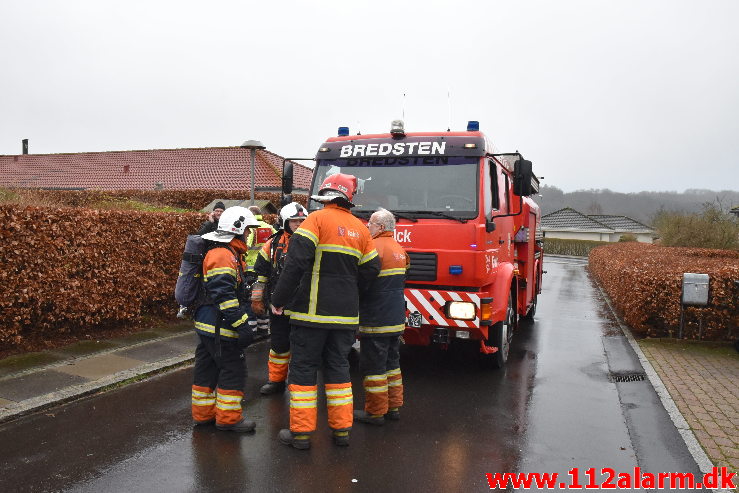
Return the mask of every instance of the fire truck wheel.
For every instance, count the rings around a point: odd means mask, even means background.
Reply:
[[[497,347],[499,350],[494,353],[484,356],[491,367],[498,369],[504,367],[508,359],[510,344],[513,334],[516,320],[515,319],[516,315],[514,307],[513,297],[509,294],[508,305],[506,319],[493,325],[490,329],[487,345]]]

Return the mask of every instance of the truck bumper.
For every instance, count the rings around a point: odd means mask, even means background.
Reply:
[[[458,291],[428,290],[407,288],[405,292],[406,308],[406,325],[404,337],[404,343],[412,345],[428,345],[432,343],[447,344],[454,338],[479,340],[487,337],[487,325],[480,323],[480,293],[474,293]],[[474,303],[476,316],[474,320],[460,320],[447,317],[446,307],[448,302],[456,302]]]

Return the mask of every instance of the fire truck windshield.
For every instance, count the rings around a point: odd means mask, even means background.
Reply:
[[[327,176],[339,172],[356,176],[358,180],[358,190],[352,202],[357,206],[351,210],[357,215],[370,214],[380,207],[411,217],[450,217],[468,220],[477,216],[478,204],[478,174],[479,158],[473,157],[428,156],[418,157],[410,156],[399,158],[371,158],[319,160],[315,169],[312,195],[316,194],[317,189]],[[320,204],[310,200],[309,210],[320,208]]]

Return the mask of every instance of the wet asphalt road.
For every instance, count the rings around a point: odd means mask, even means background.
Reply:
[[[482,491],[488,489],[485,472],[565,472],[574,467],[609,467],[629,473],[636,464],[652,472],[674,471],[698,473],[698,469],[648,382],[611,383],[608,371],[637,371],[642,369],[609,315],[597,289],[589,282],[582,260],[550,259],[535,322],[522,322],[512,344],[509,365],[503,370],[483,370],[463,347],[446,354],[426,348],[404,348],[401,359],[406,395],[401,421],[374,428],[356,422],[348,449],[332,446],[326,422],[325,403],[319,407],[319,426],[310,451],[298,451],[277,443],[276,432],[288,424],[288,402],[285,396],[259,397],[258,388],[266,379],[267,344],[256,344],[247,353],[249,372],[246,414],[258,422],[255,434],[241,435],[191,427],[189,411],[191,369],[179,370],[0,426],[0,491],[77,491],[81,492],[166,491],[362,491]],[[363,402],[359,375],[354,371],[355,408]]]

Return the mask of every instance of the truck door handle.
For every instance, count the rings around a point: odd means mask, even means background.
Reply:
[[[501,245],[505,243],[505,240],[501,239],[499,239],[499,244]]]

